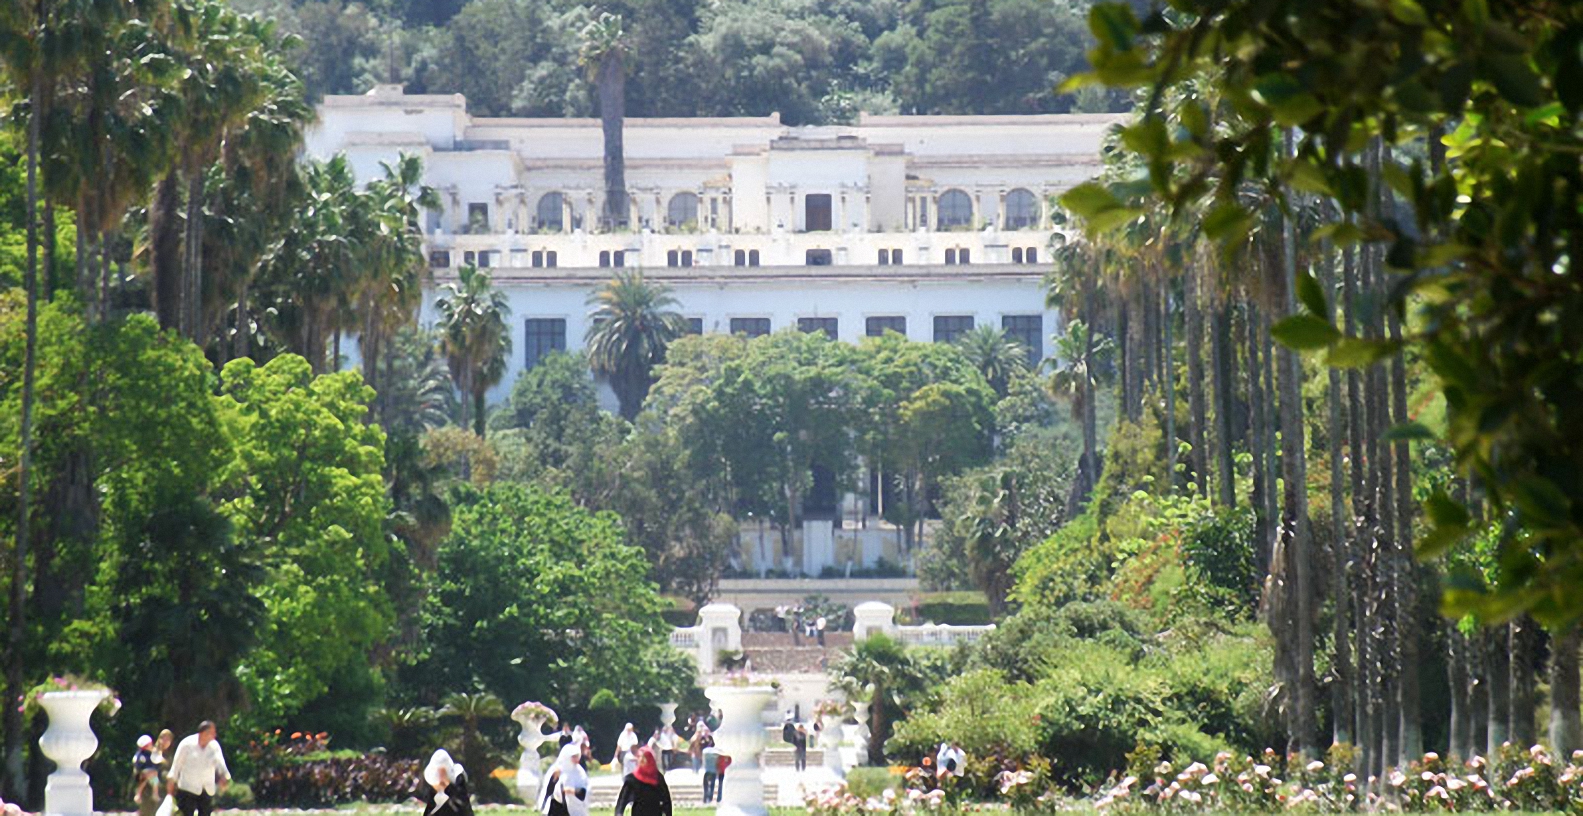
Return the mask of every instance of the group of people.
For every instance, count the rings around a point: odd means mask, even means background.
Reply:
[[[173,732],[168,729],[162,730],[157,738],[145,734],[139,737],[133,760],[134,794],[140,816],[170,816],[173,812],[186,816],[210,816],[216,799],[230,783],[231,775],[217,736],[217,726],[206,720],[198,726],[197,732],[181,740],[172,752]]]
[[[777,616],[783,620],[788,630],[792,633],[794,645],[801,645],[801,638],[805,637],[816,642],[821,647],[825,645],[825,631],[829,621],[822,615],[812,614],[800,604],[793,606],[780,606],[776,608]]]

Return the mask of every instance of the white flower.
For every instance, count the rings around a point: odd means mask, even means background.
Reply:
[[[1203,785],[1213,785],[1219,782],[1219,777],[1214,773],[1207,774],[1201,781]]]
[[[1202,795],[1194,791],[1183,791],[1181,794],[1181,798],[1196,805],[1202,801]]]
[[[1324,769],[1325,766],[1323,762],[1318,760],[1313,760],[1306,767],[1307,772],[1312,773],[1316,773]]]
[[[1390,785],[1393,787],[1402,787],[1406,782],[1406,776],[1399,771],[1393,770],[1390,775],[1388,780]]]

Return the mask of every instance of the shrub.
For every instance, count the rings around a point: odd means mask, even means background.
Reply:
[[[846,777],[847,790],[855,796],[865,799],[879,797],[885,789],[895,789],[900,786],[902,777],[892,773],[885,767],[855,767],[848,771]]]
[[[1245,507],[1232,510],[1224,510],[1199,520],[1182,540],[1182,549],[1190,585],[1224,593],[1235,603],[1227,611],[1247,618],[1257,603],[1258,579],[1254,560],[1253,513]]]
[[[1089,510],[1074,518],[1044,541],[1031,547],[1019,557],[1013,567],[1016,583],[1012,598],[1026,606],[1041,606],[1056,608],[1073,601],[1092,600],[1100,597],[1100,589],[1110,577],[1114,555],[1113,549],[1098,539],[1098,513],[1091,504]]]
[[[350,759],[341,758],[272,765],[260,764],[251,788],[251,794],[257,805],[264,807],[324,807],[357,802],[402,802],[414,795],[422,765],[421,761],[393,759],[383,754],[372,754]]]
[[[948,593],[933,593],[923,596],[916,605],[916,617],[922,621],[931,621],[939,624],[962,625],[981,625],[990,623],[992,619],[987,600],[980,592],[950,592]]]

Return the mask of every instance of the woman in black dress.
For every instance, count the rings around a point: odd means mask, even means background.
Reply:
[[[465,771],[460,764],[454,762],[446,750],[440,749],[434,753],[424,771],[419,794],[425,806],[423,816],[474,816]]]
[[[671,796],[652,749],[644,746],[637,749],[638,763],[637,769],[631,774],[626,776],[615,807],[615,816],[622,816],[630,804],[633,816],[672,816],[672,805]]]

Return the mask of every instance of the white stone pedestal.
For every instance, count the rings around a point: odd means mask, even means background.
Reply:
[[[540,746],[551,738],[541,732],[545,718],[535,716],[518,720],[522,727],[517,739],[522,751],[515,783],[520,797],[530,804],[536,802],[542,771],[542,760],[539,753]]]
[[[95,753],[98,743],[90,725],[91,712],[110,694],[105,689],[94,690],[47,692],[39,698],[48,715],[49,727],[39,740],[40,749],[59,766],[47,779],[44,813],[48,816],[93,816],[93,796],[88,776],[81,765]]]
[[[766,816],[760,755],[767,741],[761,719],[763,710],[775,697],[775,690],[768,686],[709,686],[705,692],[707,697],[722,713],[720,728],[715,733],[716,746],[732,760],[724,776],[724,792],[716,816]]]

